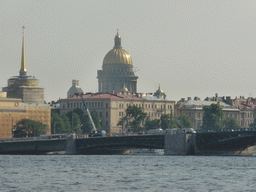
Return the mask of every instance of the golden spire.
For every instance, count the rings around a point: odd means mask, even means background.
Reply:
[[[163,93],[163,92],[160,87],[160,83],[158,89],[156,92],[159,93]]]
[[[25,56],[25,52],[24,37],[24,31],[25,27],[24,26],[22,27],[23,31],[23,35],[22,50],[21,63],[20,76],[26,76],[27,70],[26,69]]]

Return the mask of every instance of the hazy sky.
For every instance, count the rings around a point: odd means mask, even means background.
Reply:
[[[45,100],[50,101],[65,98],[68,90],[72,84],[72,79],[78,79],[84,92],[98,92],[97,70],[102,69],[103,58],[114,45],[114,38],[118,29],[122,39],[122,47],[131,55],[138,80],[138,92],[154,92],[160,83],[162,89],[167,95],[167,99],[176,101],[184,97],[193,97],[197,96],[203,99],[208,96],[214,96],[216,92],[221,96],[256,96],[255,82],[256,81],[256,1],[236,0],[215,1],[197,0],[154,1],[144,0],[135,1],[129,0],[78,1],[62,0],[37,1],[21,0],[12,1],[0,0],[0,87],[6,87],[9,77],[19,75],[21,60],[22,26],[25,26],[26,67],[29,75],[34,76],[40,80],[40,87],[45,87]]]

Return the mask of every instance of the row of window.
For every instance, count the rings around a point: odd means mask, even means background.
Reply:
[[[166,107],[166,105],[161,105],[157,104],[159,105],[154,104],[156,105],[152,104],[134,104],[134,106],[144,108],[158,108],[165,109]],[[124,106],[124,104],[123,103],[119,103],[119,108],[123,108]],[[167,105],[167,109],[172,109],[172,106],[171,105]],[[130,104],[127,104],[126,107],[128,108]]]
[[[255,115],[252,113],[244,113],[244,117],[247,118],[245,117],[251,118],[249,117],[253,118]]]
[[[161,115],[161,113],[157,112],[153,113],[152,111],[152,113],[148,112],[148,117],[160,117]]]
[[[88,108],[103,108],[103,102],[87,102],[86,104]],[[84,107],[82,102],[78,103],[67,103],[67,109],[72,108],[70,109],[74,108],[72,109],[79,108],[86,108]],[[62,108],[65,109],[66,105],[64,104],[63,103]],[[108,108],[108,103],[105,104],[106,108]]]
[[[186,115],[187,115],[191,118],[199,118],[199,119],[203,118],[203,113],[194,113],[196,114],[192,113],[186,113]],[[230,117],[237,118],[237,114],[225,114],[225,117]],[[195,117],[192,116],[195,115]]]

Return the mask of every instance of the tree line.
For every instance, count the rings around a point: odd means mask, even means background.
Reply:
[[[190,117],[188,115],[182,114],[178,117],[174,115],[170,114],[162,114],[160,119],[156,119],[152,120],[146,119],[147,113],[143,112],[142,108],[135,106],[129,106],[126,110],[125,116],[121,118],[117,125],[122,126],[123,130],[135,132],[143,131],[147,131],[151,129],[162,128],[162,129],[173,128],[181,129],[182,128],[193,128]],[[92,126],[87,112],[86,112],[78,108],[60,115],[58,113],[52,114],[51,121],[51,133],[54,134],[68,133],[85,134],[90,133],[92,129]],[[236,129],[240,128],[240,127],[235,118],[231,117],[225,118],[223,121],[224,114],[219,103],[215,104],[211,104],[210,106],[204,106],[203,109],[204,113],[202,126],[199,128],[202,130],[211,130],[216,131],[224,129]],[[49,128],[45,125],[39,122],[34,121],[27,119],[22,119],[13,127],[14,129],[13,133],[15,137],[29,137],[38,136],[45,133]],[[97,128],[97,130],[101,130],[102,128],[101,120],[97,112],[94,109],[91,113],[94,123]],[[256,117],[253,123],[250,124],[250,128],[256,128]]]

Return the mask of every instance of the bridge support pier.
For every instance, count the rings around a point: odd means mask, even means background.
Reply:
[[[71,135],[69,139],[66,140],[66,150],[65,148],[66,153],[65,154],[69,155],[73,155],[77,153],[76,150],[76,144],[74,135]]]
[[[178,134],[166,134],[165,137],[165,145],[164,154],[167,155],[194,155],[196,152],[196,144],[195,140],[196,136],[194,133],[182,133]]]

